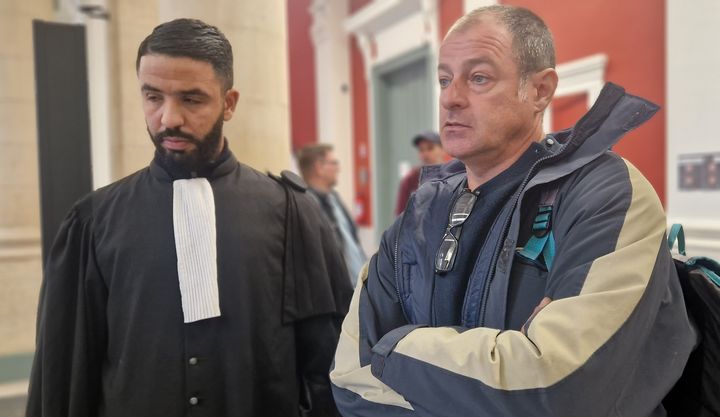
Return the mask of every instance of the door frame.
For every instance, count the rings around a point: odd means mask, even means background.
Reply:
[[[372,68],[371,79],[372,126],[371,145],[371,170],[373,174],[371,179],[372,201],[372,208],[374,212],[373,233],[379,243],[384,229],[380,222],[380,212],[379,185],[379,143],[384,113],[383,107],[386,100],[388,89],[383,77],[395,71],[418,61],[424,60],[429,80],[427,87],[428,104],[433,114],[435,108],[433,103],[434,93],[433,75],[435,71],[434,65],[435,61],[431,45],[426,44],[402,54],[384,63],[376,65]],[[435,126],[434,120],[431,125]]]

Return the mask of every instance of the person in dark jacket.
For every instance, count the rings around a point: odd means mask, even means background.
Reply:
[[[287,174],[280,178],[270,178],[237,161],[223,135],[223,122],[231,120],[239,95],[233,88],[232,50],[227,38],[216,28],[197,20],[179,19],[159,25],[140,45],[137,57],[137,73],[148,132],[157,150],[150,166],[80,199],[68,214],[54,242],[45,269],[38,316],[37,349],[31,375],[27,412],[28,417],[140,416],[336,416],[327,373],[352,290],[345,277],[341,254],[332,243],[332,234],[299,181]]]
[[[542,20],[527,9],[503,5],[477,9],[458,20],[446,36],[439,51],[440,118],[441,136],[445,150],[459,160],[424,171],[423,182],[398,220],[384,233],[379,250],[364,271],[343,326],[331,376],[336,403],[344,416],[533,416],[634,417],[665,416],[662,400],[681,374],[697,339],[689,320],[677,276],[665,239],[666,221],[661,204],[651,185],[630,163],[609,150],[623,135],[649,119],[659,107],[612,84],[606,85],[593,107],[573,128],[545,136],[542,126],[543,114],[553,97],[558,82],[552,37]]]
[[[334,231],[337,241],[342,249],[345,262],[352,285],[356,284],[358,276],[367,258],[363,250],[358,236],[356,224],[341,201],[340,197],[334,189],[337,183],[340,166],[331,145],[323,143],[308,145],[300,149],[297,154],[297,161],[303,178],[308,185],[308,193],[315,199],[322,209],[328,222]]]

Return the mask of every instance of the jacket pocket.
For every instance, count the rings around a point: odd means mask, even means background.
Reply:
[[[405,311],[411,324],[416,322],[416,307],[413,295],[413,287],[418,284],[419,274],[417,262],[407,262],[403,261],[401,265],[400,289],[399,294],[402,298],[401,302],[405,307]]]
[[[505,324],[507,329],[519,330],[532,314],[535,307],[540,303],[544,296],[547,282],[547,269],[539,262],[525,259],[519,256],[515,256],[513,262],[510,277],[508,292],[506,320]]]

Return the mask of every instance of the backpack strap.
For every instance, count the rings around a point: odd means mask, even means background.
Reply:
[[[677,239],[678,245],[678,253],[683,256],[686,256],[685,247],[685,239],[684,232],[683,228],[681,224],[676,223],[671,226],[670,231],[668,235],[668,246],[671,251],[673,249]]]
[[[693,269],[697,269],[711,282],[720,288],[720,263],[708,257],[698,256],[683,261],[687,268]],[[684,231],[682,225],[676,223],[671,226],[668,236],[668,246],[671,251],[674,248],[676,240],[678,244],[678,253],[683,256],[686,256]]]
[[[552,267],[556,250],[555,242],[552,230],[552,221],[553,209],[559,189],[555,184],[550,189],[542,190],[538,207],[538,211],[533,223],[532,230],[532,235],[523,248],[518,251],[518,255],[531,261],[539,261],[541,253],[545,264],[548,270]]]
[[[720,288],[720,263],[719,263],[713,259],[706,257],[694,257],[689,259],[686,263],[687,267],[699,269],[704,276],[717,287]]]

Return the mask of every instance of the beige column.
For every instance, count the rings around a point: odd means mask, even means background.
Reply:
[[[159,22],[157,1],[139,0],[110,1],[110,22],[110,79],[115,81],[110,87],[112,120],[114,141],[112,145],[111,155],[114,179],[118,179],[134,172],[147,165],[152,158],[154,149],[148,136],[142,112],[139,89],[135,68],[137,49],[140,43]]]
[[[32,31],[32,19],[50,19],[53,15],[52,0],[2,0],[0,4],[0,59],[0,286],[0,357],[34,350],[34,338],[36,307],[41,279],[39,202],[35,107],[35,98]]]
[[[119,113],[118,142],[119,159],[114,166],[122,166],[117,176],[128,174],[146,165],[152,156],[153,148],[148,137],[143,119],[134,65],[137,47],[143,38],[159,23],[181,17],[199,18],[220,28],[233,45],[235,75],[235,87],[240,93],[240,100],[234,118],[224,126],[232,150],[239,159],[259,170],[277,172],[290,166],[290,153],[287,66],[286,15],[285,3],[278,1],[256,2],[228,0],[159,0],[155,3],[144,0],[115,1],[111,38],[115,40],[118,51],[114,67],[118,72],[118,88],[116,105]]]

